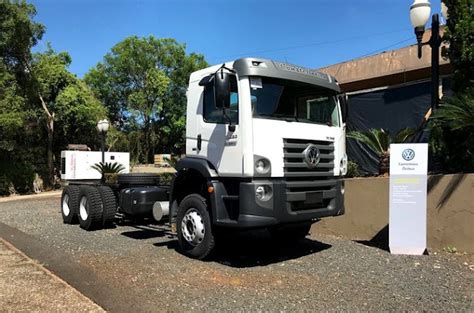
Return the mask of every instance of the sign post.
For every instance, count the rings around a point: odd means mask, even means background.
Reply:
[[[427,190],[428,144],[424,143],[416,144],[390,144],[390,183],[389,206],[389,247],[392,254],[401,254],[420,255],[424,253],[426,247],[427,211],[426,213]]]

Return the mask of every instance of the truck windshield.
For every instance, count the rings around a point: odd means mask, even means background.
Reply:
[[[250,80],[252,107],[254,117],[259,118],[279,119],[289,121],[322,124],[336,127],[340,125],[339,112],[336,100],[336,94],[334,91],[314,85],[294,81],[262,77],[251,77]]]

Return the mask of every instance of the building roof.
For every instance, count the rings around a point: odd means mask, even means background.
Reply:
[[[390,86],[431,78],[431,48],[427,45],[423,46],[422,54],[422,58],[418,60],[417,51],[417,45],[411,45],[400,49],[383,52],[372,56],[352,60],[325,67],[317,70],[336,77],[340,84],[342,90],[346,92],[350,92],[385,86]],[[440,56],[440,75],[445,75],[452,72],[452,68],[449,61]],[[430,29],[425,32],[422,42],[427,42],[431,36],[431,30]]]

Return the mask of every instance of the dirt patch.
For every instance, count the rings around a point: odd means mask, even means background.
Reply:
[[[17,312],[22,311],[29,312],[33,311],[56,312],[104,312],[104,310],[63,281],[45,269],[38,263],[30,259],[6,242],[0,239],[0,303],[1,311],[12,312]]]

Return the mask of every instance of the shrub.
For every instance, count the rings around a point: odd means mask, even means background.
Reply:
[[[346,177],[357,177],[361,176],[361,174],[359,170],[359,166],[356,162],[352,161],[348,161],[348,165]]]

